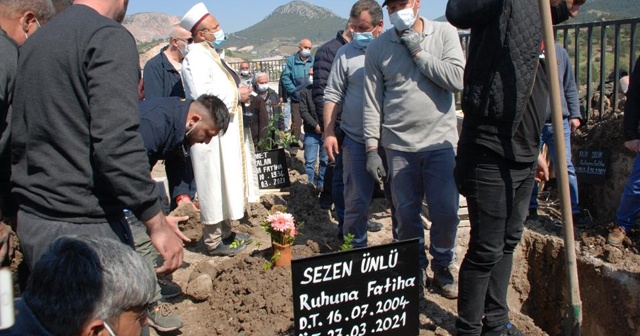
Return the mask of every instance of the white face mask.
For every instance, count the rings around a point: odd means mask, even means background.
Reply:
[[[258,84],[257,87],[259,92],[265,92],[267,91],[269,87],[268,84]]]
[[[307,49],[302,49],[300,53],[302,57],[309,57],[311,55],[311,51]]]
[[[186,137],[193,131],[194,131],[200,122],[200,120],[198,120],[195,124],[190,130],[185,133],[185,137]]]
[[[414,4],[410,8],[406,8],[398,11],[394,13],[389,16],[390,21],[397,31],[401,32],[410,28],[414,25],[417,19],[416,15],[414,14],[415,0],[414,0]]]
[[[185,43],[185,47],[184,48],[180,50],[181,54],[182,57],[185,58],[189,51],[189,45]]]
[[[41,26],[38,20],[37,19],[36,17],[35,19],[36,23],[39,29],[41,28]],[[29,35],[25,32],[24,31],[25,36],[25,40],[29,38]]]

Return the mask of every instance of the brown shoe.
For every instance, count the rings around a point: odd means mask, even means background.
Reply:
[[[624,240],[626,236],[626,232],[622,227],[618,226],[616,226],[609,234],[607,238],[607,243],[613,246],[617,247],[622,246]]]

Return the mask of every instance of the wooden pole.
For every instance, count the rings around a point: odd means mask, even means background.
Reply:
[[[539,0],[540,15],[542,20],[544,42],[545,48],[546,68],[552,111],[552,121],[556,151],[556,166],[557,180],[560,194],[564,239],[566,266],[568,279],[570,306],[569,313],[565,321],[564,335],[579,336],[582,322],[582,306],[580,295],[572,215],[566,158],[566,152],[561,104],[558,72],[554,33],[552,24],[549,0]]]

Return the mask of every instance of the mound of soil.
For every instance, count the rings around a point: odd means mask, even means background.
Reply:
[[[180,222],[178,226],[182,233],[192,241],[188,244],[192,246],[196,244],[201,239],[202,235],[202,229],[203,225],[200,220],[200,215],[198,211],[194,207],[190,206],[186,206],[182,207],[178,207],[168,215],[179,217],[187,216],[190,218],[186,221]]]

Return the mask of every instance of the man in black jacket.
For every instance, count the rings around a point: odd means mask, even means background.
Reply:
[[[507,292],[513,261],[513,253],[520,240],[535,176],[545,179],[546,173],[539,173],[545,162],[539,158],[539,140],[548,102],[547,78],[540,58],[542,37],[538,1],[498,0],[448,0],[446,17],[457,28],[471,29],[469,52],[465,71],[462,107],[465,116],[459,141],[456,167],[454,172],[460,193],[467,197],[471,226],[469,248],[461,266],[459,277],[458,319],[456,325],[459,335],[523,335],[508,320]],[[553,23],[559,23],[575,15],[584,0],[551,0]]]
[[[164,264],[157,269],[157,273],[171,273],[182,264],[183,254],[182,237],[175,219],[168,220],[161,211],[156,186],[149,173],[150,169],[142,139],[137,130],[139,122],[137,92],[139,61],[134,39],[121,24],[126,12],[127,0],[75,0],[74,4],[29,38],[21,49],[12,116],[12,172],[13,192],[19,198],[18,234],[26,261],[31,268],[56,237],[72,234],[88,234],[109,237],[131,244],[131,233],[122,213],[124,208],[130,209],[145,225],[153,243],[164,259]]]
[[[311,85],[300,92],[300,112],[305,133],[304,146],[305,171],[309,183],[313,185],[320,190],[324,189],[325,173],[328,162],[328,157],[324,147],[322,131],[321,127],[318,121],[318,117],[312,97]],[[319,164],[317,174],[315,168],[319,157]],[[313,69],[310,69],[310,76],[312,73]]]
[[[314,79],[312,89],[312,97],[320,127],[324,127],[323,115],[324,99],[324,91],[327,85],[327,81],[338,49],[352,40],[352,33],[348,21],[345,29],[337,32],[336,38],[327,42],[317,50],[313,70],[313,75]],[[342,166],[341,155],[338,153],[335,158],[335,161],[328,164],[325,172],[323,189],[320,195],[320,204],[323,209],[330,209],[331,203],[335,203],[335,208],[339,223],[340,233],[344,219],[344,195],[343,197],[344,184],[342,178]],[[339,124],[339,115],[336,121],[337,127]]]

